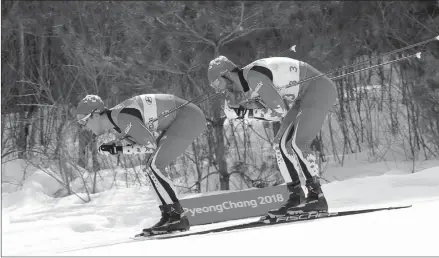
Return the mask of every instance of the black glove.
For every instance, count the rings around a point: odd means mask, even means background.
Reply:
[[[239,119],[243,119],[248,110],[244,108],[241,106],[238,107],[240,108],[230,108],[233,109],[238,117],[236,118]]]
[[[104,144],[100,146],[98,150],[99,153],[105,155],[111,154],[112,155],[116,155],[120,152],[122,152],[122,146],[117,146],[114,144]]]

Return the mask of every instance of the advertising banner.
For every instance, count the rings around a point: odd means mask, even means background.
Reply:
[[[252,217],[264,216],[271,209],[276,209],[285,203],[288,198],[289,194],[285,185],[279,186],[233,192],[185,199],[180,200],[181,203],[192,226],[193,225],[199,225],[238,219],[242,219]]]

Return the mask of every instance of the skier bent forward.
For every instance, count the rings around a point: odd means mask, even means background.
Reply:
[[[160,204],[161,216],[160,221],[150,228],[142,229],[145,235],[189,230],[190,226],[188,219],[184,214],[172,182],[165,171],[165,167],[183,153],[190,144],[194,140],[204,131],[206,122],[204,114],[199,107],[191,103],[182,107],[153,123],[148,122],[159,115],[187,102],[175,96],[167,94],[145,94],[130,98],[110,109],[105,108],[104,104],[100,97],[95,95],[88,95],[79,102],[76,113],[78,122],[96,135],[100,135],[111,129],[115,129],[115,136],[124,136],[122,145],[117,145],[113,142],[104,144],[99,147],[99,153],[116,155],[121,154],[138,154],[151,153],[150,161],[143,170],[146,174],[150,188]],[[161,133],[157,140],[153,133]]]
[[[208,77],[210,86],[218,90],[226,92],[226,99],[224,109],[229,118],[236,118],[245,116],[272,121],[282,121],[281,126],[275,138],[275,152],[278,165],[289,191],[289,199],[279,208],[268,212],[269,218],[273,218],[310,211],[328,211],[328,205],[318,179],[318,166],[315,161],[315,157],[310,149],[310,144],[320,130],[329,111],[336,99],[337,95],[336,86],[328,77],[324,76],[298,84],[302,80],[322,74],[317,69],[302,61],[284,57],[274,57],[257,60],[242,68],[236,65],[224,56],[220,56],[209,62]],[[306,198],[299,177],[298,172],[302,172],[306,179],[305,185],[308,191]],[[230,115],[232,110],[236,114]]]

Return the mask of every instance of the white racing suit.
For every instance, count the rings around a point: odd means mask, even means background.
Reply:
[[[323,196],[319,184],[315,181],[320,172],[315,157],[311,149],[310,145],[321,129],[325,119],[336,99],[337,95],[336,86],[328,77],[324,76],[291,87],[287,87],[307,78],[322,74],[310,65],[294,59],[282,57],[273,57],[254,61],[242,69],[242,77],[248,85],[244,85],[248,90],[245,94],[247,98],[240,98],[247,100],[239,102],[245,107],[246,103],[259,102],[261,108],[250,112],[228,107],[229,103],[233,103],[233,107],[237,106],[234,100],[227,99],[224,106],[224,112],[228,118],[237,118],[238,114],[247,119],[260,119],[272,121],[281,121],[281,126],[275,138],[275,150],[278,166],[290,191],[299,191],[303,200],[303,190],[298,189],[300,182],[299,172],[303,174],[306,179],[308,189],[319,189],[316,195]],[[299,202],[294,201],[297,206]]]

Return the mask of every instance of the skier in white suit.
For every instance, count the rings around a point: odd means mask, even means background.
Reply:
[[[330,109],[333,105],[337,96],[336,86],[328,77],[324,76],[299,84],[295,84],[304,79],[323,74],[312,66],[302,61],[284,57],[274,57],[257,60],[241,68],[224,56],[220,56],[209,62],[208,77],[211,86],[219,91],[226,91],[227,96],[224,111],[229,118],[255,118],[273,121],[281,121],[281,126],[276,136],[275,152],[279,167],[290,193],[289,198],[282,206],[277,209],[268,211],[268,217],[273,218],[313,211],[328,211],[328,206],[318,178],[319,172],[315,157],[310,149],[310,144],[319,132]],[[306,180],[305,184],[309,195],[305,196],[299,177],[299,173],[303,173]]]

